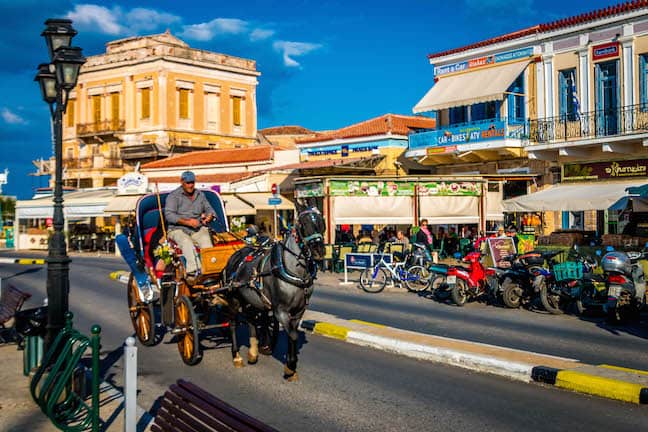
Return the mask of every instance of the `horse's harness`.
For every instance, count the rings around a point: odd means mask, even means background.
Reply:
[[[269,240],[260,244],[240,261],[235,272],[236,275],[245,263],[252,263],[252,275],[249,281],[240,283],[240,286],[249,285],[258,292],[266,306],[271,307],[271,301],[263,293],[263,277],[274,276],[291,285],[304,289],[307,304],[312,292],[312,285],[317,273],[317,266],[307,245],[310,241],[323,238],[321,233],[317,232],[302,238],[297,230],[288,234],[294,237],[299,247],[298,254],[287,246],[288,236],[281,242]],[[298,265],[306,267],[307,271],[306,278],[295,275],[286,268],[283,255],[284,251],[296,257]],[[310,209],[301,212],[298,217],[298,221],[303,215],[316,212]],[[270,262],[270,268],[264,271],[268,261]]]

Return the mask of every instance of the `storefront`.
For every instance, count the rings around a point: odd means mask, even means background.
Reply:
[[[309,200],[323,210],[328,228],[326,238],[328,243],[334,242],[336,231],[351,229],[355,235],[361,230],[374,229],[379,230],[386,226],[402,229],[406,229],[413,225],[418,225],[419,219],[426,218],[431,225],[459,227],[463,225],[485,228],[487,219],[500,220],[504,217],[501,211],[502,196],[501,187],[490,193],[488,189],[489,180],[478,177],[395,177],[387,178],[355,177],[320,177],[297,179],[295,186],[295,198]]]

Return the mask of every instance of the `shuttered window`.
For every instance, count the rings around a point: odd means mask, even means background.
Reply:
[[[120,97],[119,93],[111,93],[111,116],[113,124],[114,125],[118,125],[120,118]]]
[[[141,88],[141,118],[146,119],[150,118],[151,114],[150,104],[151,90],[150,88]]]
[[[220,95],[215,93],[206,93],[206,105],[207,125],[208,129],[217,129],[219,122],[219,117],[220,106],[219,101]]]
[[[100,123],[102,115],[101,110],[101,96],[99,95],[95,95],[91,97],[93,98],[92,99],[93,119],[94,123]]]
[[[75,100],[69,100],[67,104],[66,113],[67,119],[66,126],[69,127],[74,127],[75,123]]]
[[[233,115],[232,113],[234,127],[235,126],[241,126],[241,104],[242,98],[238,96],[234,96],[233,98],[232,96],[232,103]]]
[[[179,119],[189,119],[189,89],[179,89]]]

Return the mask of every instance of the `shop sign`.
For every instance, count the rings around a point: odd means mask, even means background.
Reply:
[[[503,53],[476,58],[465,61],[443,66],[435,67],[434,72],[435,76],[443,75],[456,72],[460,72],[465,70],[478,68],[490,65],[519,59],[529,57],[533,55],[533,48],[529,47]]]
[[[516,253],[515,245],[512,237],[499,237],[495,238],[489,238],[487,241],[491,255],[493,261],[497,267],[509,267],[510,265],[506,258]]]
[[[135,172],[131,172],[126,174],[117,180],[118,195],[139,194],[143,194],[147,192],[148,188],[148,181],[147,177],[139,173]]]
[[[349,146],[347,145],[342,145],[341,150],[341,156],[344,157],[348,157],[349,153]]]
[[[324,190],[323,183],[319,182],[314,183],[309,183],[299,184],[295,186],[295,194],[296,198],[320,197],[324,196]]]
[[[362,144],[360,145],[349,145],[335,146],[322,148],[318,148],[302,151],[302,154],[306,154],[309,156],[336,155],[340,153],[341,157],[345,157],[349,156],[349,153],[363,152],[367,152],[375,150],[379,148],[379,145],[375,144],[368,145],[366,144]]]
[[[457,151],[457,147],[458,146],[454,145],[453,146],[433,147],[428,147],[427,150],[427,154],[428,156],[432,156],[436,154],[442,154],[451,153],[455,151]]]
[[[475,182],[457,182],[435,181],[430,182],[423,182],[418,184],[418,194],[421,196],[479,196],[481,189],[481,183]]]
[[[633,160],[574,164],[565,164],[563,167],[563,173],[562,177],[563,181],[594,180],[640,177],[644,177],[648,176],[648,159]]]
[[[506,122],[497,120],[493,121],[473,124],[455,127],[451,127],[425,132],[409,134],[409,149],[442,146],[448,146],[456,144],[461,144],[506,139]]]
[[[408,182],[384,181],[336,180],[331,180],[329,184],[331,196],[414,196],[414,183]]]
[[[619,57],[619,42],[611,42],[593,47],[593,60],[597,60],[614,57]]]
[[[347,268],[360,269],[364,269],[370,267],[372,267],[375,263],[379,262],[381,258],[381,254],[361,253],[347,253],[345,256],[345,264]],[[386,263],[392,263],[392,254],[387,254],[382,257]]]

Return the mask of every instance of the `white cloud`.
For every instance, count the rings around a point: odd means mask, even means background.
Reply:
[[[5,107],[0,111],[0,115],[6,123],[11,124],[26,124],[27,122],[26,120],[17,114],[13,112],[9,109]]]
[[[110,10],[102,6],[90,4],[75,5],[75,9],[67,14],[67,18],[71,19],[78,28],[97,28],[103,33],[111,35],[118,35],[123,33],[125,29],[119,24],[120,18],[120,12],[118,9]]]
[[[284,65],[288,67],[298,67],[301,65],[292,57],[299,57],[305,55],[322,47],[322,45],[320,44],[301,42],[285,41],[280,40],[274,42],[273,46],[275,50],[280,51],[283,55]]]
[[[91,4],[81,4],[75,6],[74,10],[67,14],[67,18],[73,20],[75,26],[81,29],[96,30],[102,33],[115,36],[122,35],[136,34],[140,31],[151,31],[163,26],[172,24],[181,21],[180,17],[167,13],[145,8],[135,8],[129,11],[124,12],[121,8],[117,7],[110,9],[102,6]]]
[[[246,33],[248,30],[248,22],[234,18],[217,18],[205,23],[203,23],[183,26],[183,30],[180,34],[180,36],[195,40],[204,41],[208,41],[219,35],[226,34],[237,34]]]
[[[250,33],[250,40],[253,42],[264,40],[265,40],[271,37],[275,34],[274,30],[267,29],[257,28]]]

